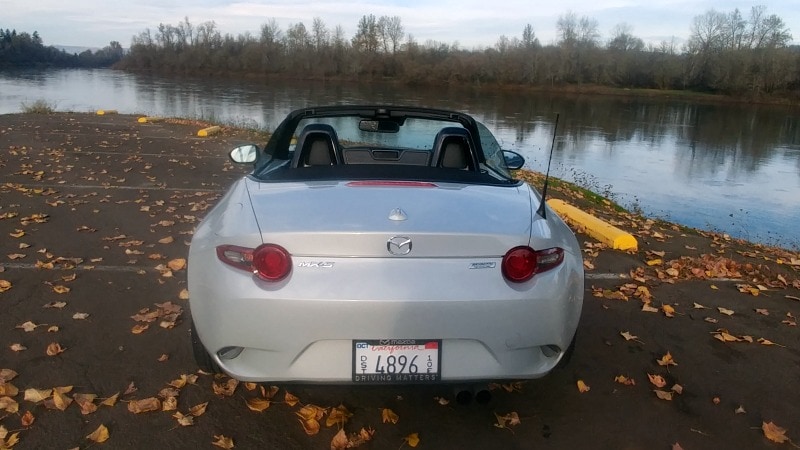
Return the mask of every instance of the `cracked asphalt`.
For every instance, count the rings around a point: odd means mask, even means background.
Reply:
[[[372,440],[361,448],[400,448],[409,434],[418,432],[420,448],[668,449],[677,444],[684,449],[775,448],[761,428],[767,422],[783,427],[787,439],[800,443],[800,341],[795,319],[800,315],[800,255],[792,251],[758,246],[614,211],[563,187],[550,192],[632,232],[640,242],[638,252],[626,253],[600,248],[582,233],[588,264],[585,301],[574,357],[567,366],[540,380],[491,385],[493,396],[487,404],[456,404],[453,386],[323,386],[282,383],[269,408],[257,413],[245,405],[260,392],[259,386],[238,385],[231,395],[214,393],[214,376],[197,372],[189,343],[185,269],[179,263],[186,258],[193,228],[234,179],[247,171],[229,164],[226,152],[235,145],[264,140],[250,132],[227,129],[207,139],[194,136],[201,125],[186,120],[140,124],[134,116],[59,113],[0,115],[0,366],[17,374],[0,383],[0,449],[16,434],[16,448],[211,448],[216,435],[232,438],[235,448],[328,448],[339,427],[322,425],[318,435],[307,436],[296,415],[300,407],[283,401],[288,391],[302,402],[329,408],[344,405],[353,415],[343,427],[347,433],[373,428]],[[128,405],[155,396],[183,375],[198,375],[197,380],[176,390],[177,410],[186,414],[192,406],[209,402],[191,426],[178,425],[173,410],[132,413]],[[69,387],[70,400],[78,394],[97,394],[96,411],[84,414],[76,402],[61,409],[51,401],[26,400],[25,390]],[[100,445],[85,438],[102,424],[109,430],[109,439]],[[497,428],[498,417],[515,412],[521,423]],[[400,418],[396,424],[382,422],[381,409],[390,407]],[[158,317],[137,334],[135,315]],[[668,351],[677,365],[658,365]],[[647,375],[661,376],[665,386],[655,386]],[[55,342],[63,351],[51,356],[47,349]],[[99,403],[119,393],[112,407]],[[656,390],[671,394],[671,400],[659,399]],[[621,375],[635,382],[624,384],[614,380]],[[590,388],[580,393],[578,380]]]

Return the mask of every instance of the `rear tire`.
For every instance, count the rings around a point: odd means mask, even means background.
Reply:
[[[201,342],[196,332],[193,322],[190,322],[190,338],[192,346],[193,354],[195,361],[199,368],[205,372],[214,373],[220,373],[221,371],[218,365],[214,361]]]

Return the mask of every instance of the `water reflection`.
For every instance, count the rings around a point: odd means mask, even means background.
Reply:
[[[608,189],[624,204],[695,227],[720,229],[737,236],[788,245],[800,246],[800,234],[795,225],[800,219],[800,112],[785,107],[756,105],[693,104],[675,100],[653,100],[622,97],[568,96],[544,93],[526,95],[516,91],[490,92],[466,88],[425,88],[375,84],[319,82],[298,83],[244,80],[173,79],[103,70],[64,70],[0,73],[0,113],[20,112],[20,105],[42,99],[55,104],[58,110],[90,111],[111,108],[128,113],[198,118],[272,130],[287,112],[297,107],[337,103],[374,103],[407,104],[464,110],[490,126],[504,146],[526,155],[528,168],[544,170],[552,140],[556,114],[560,116],[553,158],[554,174],[602,191]]]

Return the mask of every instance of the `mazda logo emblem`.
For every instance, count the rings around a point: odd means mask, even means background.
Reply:
[[[400,256],[409,254],[412,249],[412,242],[410,238],[403,236],[394,236],[388,240],[387,245],[387,249],[391,254]]]

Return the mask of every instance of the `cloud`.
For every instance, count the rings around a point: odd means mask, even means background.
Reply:
[[[261,25],[273,17],[284,30],[294,23],[303,22],[308,28],[315,17],[321,18],[330,29],[340,24],[348,38],[355,34],[359,20],[364,14],[399,16],[407,33],[412,34],[419,43],[429,39],[449,43],[457,41],[465,48],[493,45],[501,35],[520,37],[525,24],[531,24],[537,37],[545,44],[555,41],[557,18],[568,11],[596,19],[605,40],[617,23],[625,22],[633,26],[633,34],[648,42],[657,42],[674,36],[688,38],[692,18],[713,8],[726,13],[738,7],[747,18],[751,7],[759,3],[739,0],[565,0],[558,2],[532,2],[528,0],[507,0],[500,2],[481,0],[447,0],[435,2],[424,0],[364,0],[353,2],[338,0],[140,0],[133,2],[126,0],[85,0],[78,2],[65,2],[61,0],[5,0],[3,4],[3,26],[29,32],[38,31],[47,44],[105,46],[110,40],[116,40],[127,46],[133,36],[148,28],[155,29],[159,23],[176,24],[187,16],[193,25],[214,20],[221,32],[237,35],[247,32],[258,34]],[[797,43],[800,36],[800,8],[796,8],[795,0],[773,0],[767,11],[782,18],[790,29],[794,29]]]

